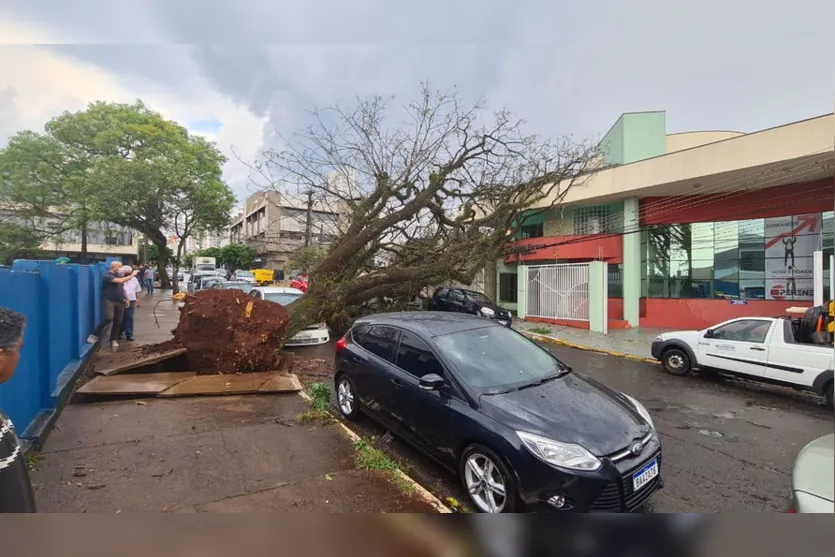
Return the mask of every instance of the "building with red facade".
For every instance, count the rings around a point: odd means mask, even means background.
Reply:
[[[833,252],[833,209],[835,205],[834,150],[835,115],[830,114],[752,133],[713,131],[666,134],[665,112],[624,113],[601,142],[605,165],[582,183],[571,187],[560,206],[548,208],[528,218],[516,240],[508,245],[503,260],[498,262],[496,292],[499,303],[529,318],[588,327],[588,309],[581,305],[602,295],[581,272],[567,264],[600,261],[608,263],[606,318],[609,327],[651,327],[702,328],[733,317],[783,314],[790,305],[809,305],[813,298],[813,252],[823,250],[826,269],[824,299],[829,299],[828,261]]]

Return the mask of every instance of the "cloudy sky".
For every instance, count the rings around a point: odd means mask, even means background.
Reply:
[[[137,98],[193,131],[214,138],[231,159],[224,174],[240,198],[250,190],[246,167],[233,160],[232,151],[247,161],[256,158],[262,146],[276,142],[276,130],[286,137],[306,123],[308,109],[359,94],[394,94],[404,103],[414,97],[422,80],[442,90],[455,85],[466,98],[484,97],[494,106],[506,106],[527,119],[532,131],[548,135],[600,136],[625,111],[667,110],[668,132],[708,129],[752,131],[830,112],[835,104],[835,3],[831,0],[703,0],[695,3],[666,0],[411,0],[306,0],[300,3],[283,0],[73,0],[0,0],[0,147],[19,129],[40,129],[49,118],[65,110],[80,110],[91,100],[130,101]]]

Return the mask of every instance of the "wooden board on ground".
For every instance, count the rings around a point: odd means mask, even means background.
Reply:
[[[85,395],[156,395],[178,384],[196,377],[195,372],[170,372],[168,373],[154,373],[132,374],[96,377],[78,389],[76,392]]]
[[[105,376],[109,376],[162,362],[176,357],[185,354],[186,350],[183,348],[168,350],[164,352],[145,354],[142,347],[138,347],[129,351],[119,352],[111,354],[100,354],[94,368],[95,373]]]
[[[292,374],[275,374],[260,386],[259,392],[263,393],[284,392],[298,392],[302,390],[302,384],[296,375]]]
[[[192,396],[254,394],[258,393],[297,392],[301,390],[301,384],[296,376],[277,374],[273,372],[260,372],[235,375],[229,374],[197,376],[177,384],[157,395],[163,397]],[[269,390],[264,390],[265,385]]]

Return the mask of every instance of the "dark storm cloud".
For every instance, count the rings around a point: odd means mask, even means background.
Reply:
[[[829,0],[794,0],[789,8],[777,0],[704,1],[693,4],[655,0],[588,0],[580,2],[482,0],[405,2],[379,0],[280,2],[266,0],[230,1],[218,6],[197,0],[125,2],[62,2],[30,0],[6,5],[7,17],[46,24],[87,40],[150,41],[204,45],[185,48],[120,50],[109,47],[71,49],[70,54],[116,73],[163,84],[174,93],[189,94],[200,79],[254,113],[269,117],[264,139],[271,144],[277,129],[286,135],[305,121],[305,110],[349,96],[377,92],[412,97],[423,79],[442,89],[456,84],[467,98],[486,97],[495,105],[505,105],[527,118],[532,129],[547,135],[569,133],[584,136],[603,133],[623,111],[667,109],[669,131],[712,128],[750,131],[832,111],[835,68],[829,61],[835,51],[835,35],[829,30],[835,17],[835,4]]]

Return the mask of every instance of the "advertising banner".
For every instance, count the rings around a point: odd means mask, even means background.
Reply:
[[[765,219],[765,291],[767,300],[813,300],[813,253],[818,248],[821,230],[821,214],[809,214]]]

